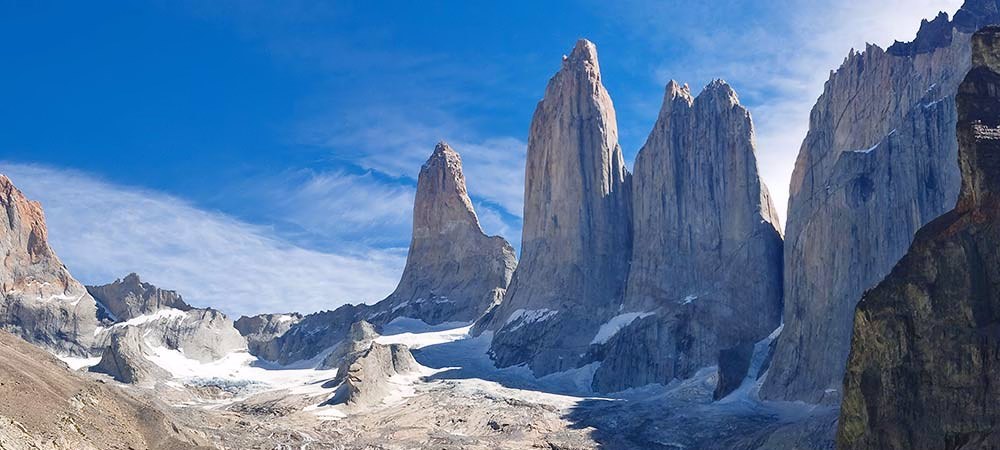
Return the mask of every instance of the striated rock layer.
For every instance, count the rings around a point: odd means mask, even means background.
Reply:
[[[385,299],[374,305],[345,305],[335,310],[308,315],[272,337],[255,342],[251,338],[251,352],[265,359],[284,363],[313,358],[347,338],[351,324],[364,319],[379,328],[400,317],[419,319],[431,325],[450,321],[473,322],[498,303],[503,296],[517,264],[515,251],[503,237],[484,235],[468,194],[459,154],[446,143],[440,142],[421,169],[415,198],[412,237],[404,273],[395,291]]]
[[[603,318],[617,310],[625,286],[631,242],[630,209],[630,181],[617,140],[617,124],[611,99],[602,84],[595,45],[580,39],[569,56],[564,59],[561,70],[549,81],[543,100],[537,106],[530,129],[528,144],[521,260],[503,302],[477,329],[495,331],[490,354],[501,368],[525,363],[538,375],[574,368],[580,362]]]
[[[765,398],[837,402],[849,346],[853,311],[863,292],[881,280],[906,251],[916,230],[953,206],[960,185],[956,157],[954,94],[970,63],[970,33],[982,24],[1000,21],[996,0],[968,0],[950,24],[945,16],[924,24],[913,44],[896,43],[886,51],[871,44],[863,53],[852,52],[838,71],[832,74],[810,116],[810,129],[800,151],[791,182],[785,246],[784,328],[762,393]]]
[[[957,94],[959,159],[962,176],[961,195],[954,209],[919,230],[909,251],[884,280],[860,301],[855,315],[853,341],[846,375],[837,447],[844,449],[952,449],[997,448],[1000,444],[1000,389],[994,381],[1000,379],[1000,236],[1000,27],[988,27],[972,36],[972,67]]]
[[[44,216],[40,204],[29,200],[16,188],[6,176],[0,176],[0,250],[4,254],[3,267],[0,271],[0,328],[58,353],[85,356],[90,353],[98,323],[96,303],[83,286],[73,278],[49,245]]]
[[[594,388],[601,391],[615,391],[652,383],[668,384],[672,379],[691,377],[698,368],[715,365],[743,368],[734,384],[719,391],[723,395],[740,383],[749,363],[750,348],[779,325],[782,301],[782,242],[777,215],[757,170],[753,126],[749,112],[740,104],[735,91],[723,81],[714,81],[695,99],[688,88],[673,82],[668,84],[660,115],[646,143],[637,156],[632,182],[634,245],[622,316],[639,312],[649,315],[630,322],[596,351],[604,358],[595,375]]]

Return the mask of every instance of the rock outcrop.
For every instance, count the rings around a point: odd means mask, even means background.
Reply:
[[[347,338],[352,324],[363,319],[378,328],[400,317],[419,319],[431,325],[454,321],[471,322],[481,317],[502,299],[517,263],[514,248],[502,237],[484,235],[468,194],[459,154],[446,143],[440,142],[420,171],[413,213],[413,234],[403,275],[396,289],[391,295],[374,305],[345,305],[334,310],[308,315],[274,338],[251,344],[251,350],[257,356],[283,364],[314,358]]]
[[[0,329],[9,331],[29,341],[43,346],[57,353],[79,356],[89,355],[94,341],[94,332],[97,326],[97,308],[94,300],[80,283],[73,278],[48,244],[48,234],[41,205],[26,198],[7,177],[0,174],[0,248],[3,255],[3,267],[0,271]]]
[[[757,170],[753,126],[749,112],[741,105],[734,90],[723,81],[713,81],[695,99],[688,88],[672,82],[668,85],[658,120],[636,160],[632,196],[634,245],[622,316],[641,314],[647,317],[629,322],[596,350],[604,360],[595,375],[594,388],[599,391],[616,391],[652,383],[666,384],[675,378],[686,379],[705,366],[719,365],[729,371],[742,366],[744,374],[729,373],[736,385],[726,385],[718,395],[724,395],[743,380],[753,344],[769,335],[780,324],[782,300],[782,242],[777,215]]]
[[[988,27],[972,36],[972,68],[959,88],[957,96],[959,159],[962,177],[961,195],[954,209],[925,226],[917,234],[909,251],[878,286],[865,294],[856,311],[852,346],[846,375],[837,447],[844,449],[964,449],[1000,447],[1000,388],[995,381],[1000,379],[1000,231],[1000,27]]]
[[[302,319],[302,315],[298,313],[287,313],[285,314],[263,314],[251,316],[243,316],[234,322],[234,326],[247,341],[249,352],[255,355],[273,355],[279,350],[275,347],[277,338],[283,335]]]
[[[442,141],[421,169],[418,180],[413,212],[413,233],[402,278],[394,292],[375,307],[376,313],[369,320],[385,323],[396,317],[417,318],[431,325],[450,321],[473,322],[501,300],[516,266],[516,258],[514,248],[502,237],[484,235],[467,192],[460,155]]]
[[[337,375],[330,384],[338,386],[334,395],[326,404],[345,404],[351,407],[364,407],[377,405],[393,393],[393,384],[390,379],[394,376],[413,372],[419,368],[408,348],[401,344],[392,344],[386,345],[375,342],[377,337],[372,326],[366,322],[359,322],[351,326],[350,334],[351,339],[344,343],[345,353],[338,368]]]
[[[90,379],[84,374],[74,373],[55,357],[9,333],[0,331],[0,399],[0,442],[5,449],[17,450],[40,449],[183,449],[217,448],[200,435],[186,428],[171,416],[167,407],[134,397],[119,389]]]
[[[954,96],[970,62],[970,33],[979,25],[1000,21],[995,0],[969,0],[947,25],[940,18],[924,24],[913,45],[896,44],[887,51],[870,44],[863,53],[851,52],[841,68],[833,73],[811,115],[809,131],[798,156],[791,183],[785,246],[784,327],[762,393],[765,398],[837,403],[849,348],[853,310],[864,291],[883,279],[908,248],[917,229],[954,206],[960,184],[956,159]]]
[[[601,323],[618,309],[625,285],[631,246],[630,181],[618,142],[616,117],[610,97],[602,84],[595,45],[581,39],[549,83],[532,119],[528,142],[521,260],[502,303],[476,329],[494,331],[491,354],[499,367],[527,364],[537,376],[573,368],[580,363]]]
[[[153,353],[143,337],[144,332],[139,327],[127,326],[120,331],[111,335],[109,345],[105,348],[99,363],[88,370],[94,372],[107,374],[119,382],[131,384],[153,382],[170,378],[169,374],[160,367],[149,361],[148,357]]]
[[[137,274],[133,273],[112,283],[100,286],[87,286],[87,291],[98,301],[99,313],[104,319],[114,322],[126,321],[142,315],[152,314],[162,309],[170,308],[186,311],[192,309],[177,292],[158,288],[141,280]]]

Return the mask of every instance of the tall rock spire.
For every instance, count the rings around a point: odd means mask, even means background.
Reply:
[[[852,344],[844,384],[844,397],[839,424],[838,449],[998,448],[1000,439],[996,425],[1000,418],[1000,332],[1000,271],[1000,130],[1000,27],[989,26],[972,36],[972,68],[957,92],[959,159],[962,177],[962,192],[956,208],[920,229],[907,253],[880,284],[864,295],[855,312]]]
[[[74,279],[50,247],[44,216],[40,204],[29,200],[16,188],[6,176],[0,175],[0,251],[5,256],[0,276],[0,327],[58,353],[82,356],[90,353],[97,325],[96,303],[84,286]]]
[[[667,86],[659,118],[636,159],[633,181],[633,211],[634,243],[631,266],[622,314],[648,315],[627,325],[604,344],[605,359],[595,375],[594,386],[601,391],[614,391],[654,383],[666,384],[675,378],[685,379],[704,367],[722,364],[720,352],[745,360],[737,361],[745,370],[735,376],[737,383],[743,379],[753,344],[769,335],[780,324],[782,279],[782,242],[777,215],[758,173],[754,140],[754,130],[749,111],[740,104],[735,91],[722,80],[710,83],[695,99],[688,88],[672,81]]]
[[[405,269],[396,290],[378,306],[388,314],[421,319],[428,323],[435,324],[448,321],[474,321],[502,298],[516,265],[515,249],[500,236],[489,237],[483,233],[467,191],[460,155],[446,143],[440,142],[420,170],[413,211],[413,232]]]
[[[537,106],[529,132],[521,261],[504,301],[485,326],[495,330],[492,353],[499,366],[527,363],[538,375],[574,367],[586,350],[603,312],[618,308],[624,287],[631,245],[629,177],[618,142],[617,124],[612,102],[602,83],[596,48],[592,42],[580,39],[569,56],[564,57],[561,69],[549,82],[543,99]]]

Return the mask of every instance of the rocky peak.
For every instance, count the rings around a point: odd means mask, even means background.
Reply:
[[[415,199],[413,227],[414,239],[433,238],[439,235],[457,232],[483,234],[479,222],[468,194],[460,155],[450,146],[443,141],[437,144],[433,153],[422,167],[418,179],[418,186]]]
[[[960,88],[957,96],[958,108],[959,163],[962,174],[962,188],[958,203],[959,210],[969,210],[987,203],[997,203],[996,195],[1000,192],[1000,74],[1000,27],[990,26],[983,29],[973,37],[972,69]]]
[[[547,85],[543,99],[537,107],[529,130],[521,261],[504,301],[483,327],[498,330],[493,341],[492,354],[500,366],[528,363],[537,375],[575,367],[605,315],[613,312],[620,302],[626,276],[631,242],[629,178],[618,142],[617,123],[611,98],[601,82],[596,46],[587,41],[580,41]],[[523,321],[542,317],[552,319],[526,325]]]
[[[0,253],[5,255],[0,273],[0,327],[35,343],[40,344],[58,353],[89,354],[97,324],[95,301],[80,283],[75,280],[49,246],[47,229],[41,205],[26,198],[6,176],[0,175]]]
[[[177,292],[170,290],[164,290],[141,280],[135,272],[130,274],[109,284],[98,286],[87,286],[87,290],[98,302],[109,319],[114,322],[126,321],[145,314],[151,314],[163,309],[170,308],[187,311],[192,309]]]

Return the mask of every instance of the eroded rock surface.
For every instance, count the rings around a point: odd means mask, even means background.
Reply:
[[[616,118],[611,99],[603,85],[595,45],[580,39],[569,56],[564,58],[561,69],[549,82],[543,99],[537,106],[529,131],[521,260],[503,302],[477,329],[495,331],[491,353],[499,367],[526,364],[538,375],[574,368],[579,364],[600,324],[618,308],[625,285],[631,246],[630,203],[630,181],[618,142]]]
[[[251,354],[258,355],[272,355],[277,353],[275,340],[291,329],[293,325],[302,320],[302,315],[297,313],[287,313],[283,314],[262,314],[251,316],[242,316],[234,322],[234,326],[247,341],[248,348]]]
[[[139,327],[127,326],[111,336],[108,346],[104,349],[101,359],[98,364],[90,368],[89,371],[107,374],[119,382],[132,384],[139,383],[154,382],[169,378],[169,373],[148,360],[153,352],[143,337],[144,332]]]
[[[83,286],[71,276],[67,269],[49,246],[48,233],[40,203],[28,200],[11,182],[6,176],[0,175],[0,249],[4,256],[0,279],[0,328],[59,353],[80,356],[89,355],[94,341],[94,331],[98,325],[96,303]]]
[[[839,449],[866,449],[995,448],[1000,445],[1000,390],[995,382],[1000,375],[1000,219],[1000,27],[988,27],[972,36],[972,68],[957,92],[959,160],[963,182],[957,207],[919,230],[908,252],[879,285],[866,294],[857,306],[850,357],[844,382],[844,393],[838,440]]]
[[[352,325],[349,341],[343,342],[344,354],[341,358],[336,377],[330,383],[334,385],[339,385],[333,397],[329,400],[328,404],[345,404],[352,407],[365,407],[379,404],[393,393],[392,377],[412,372],[420,368],[407,347],[401,344],[392,344],[386,345],[375,342],[377,337],[371,324],[361,321]]]
[[[137,274],[131,273],[125,277],[109,284],[98,286],[87,286],[87,291],[97,300],[101,315],[113,322],[126,321],[142,315],[152,314],[162,309],[171,308],[186,311],[192,309],[177,292],[158,288],[141,280]]]
[[[785,246],[784,328],[762,393],[768,398],[838,403],[842,377],[849,349],[853,311],[863,292],[882,280],[908,248],[917,229],[953,207],[960,186],[956,155],[954,95],[970,64],[970,33],[979,25],[1000,21],[996,0],[968,0],[949,25],[939,19],[925,24],[913,45],[895,44],[888,52],[871,44],[862,52],[853,52],[830,78],[810,117],[810,129],[799,153],[791,183]]]
[[[632,183],[634,242],[630,272],[621,317],[637,311],[648,317],[628,323],[596,351],[603,361],[595,375],[594,388],[601,391],[616,391],[652,383],[666,384],[675,378],[687,378],[703,367],[727,363],[727,368],[748,367],[749,351],[737,352],[751,347],[779,325],[782,305],[782,242],[777,215],[757,170],[754,143],[754,130],[749,112],[741,105],[734,90],[723,81],[713,81],[695,99],[688,88],[673,82],[668,84],[660,115],[647,141],[637,156]],[[739,355],[745,360],[733,361]]]

